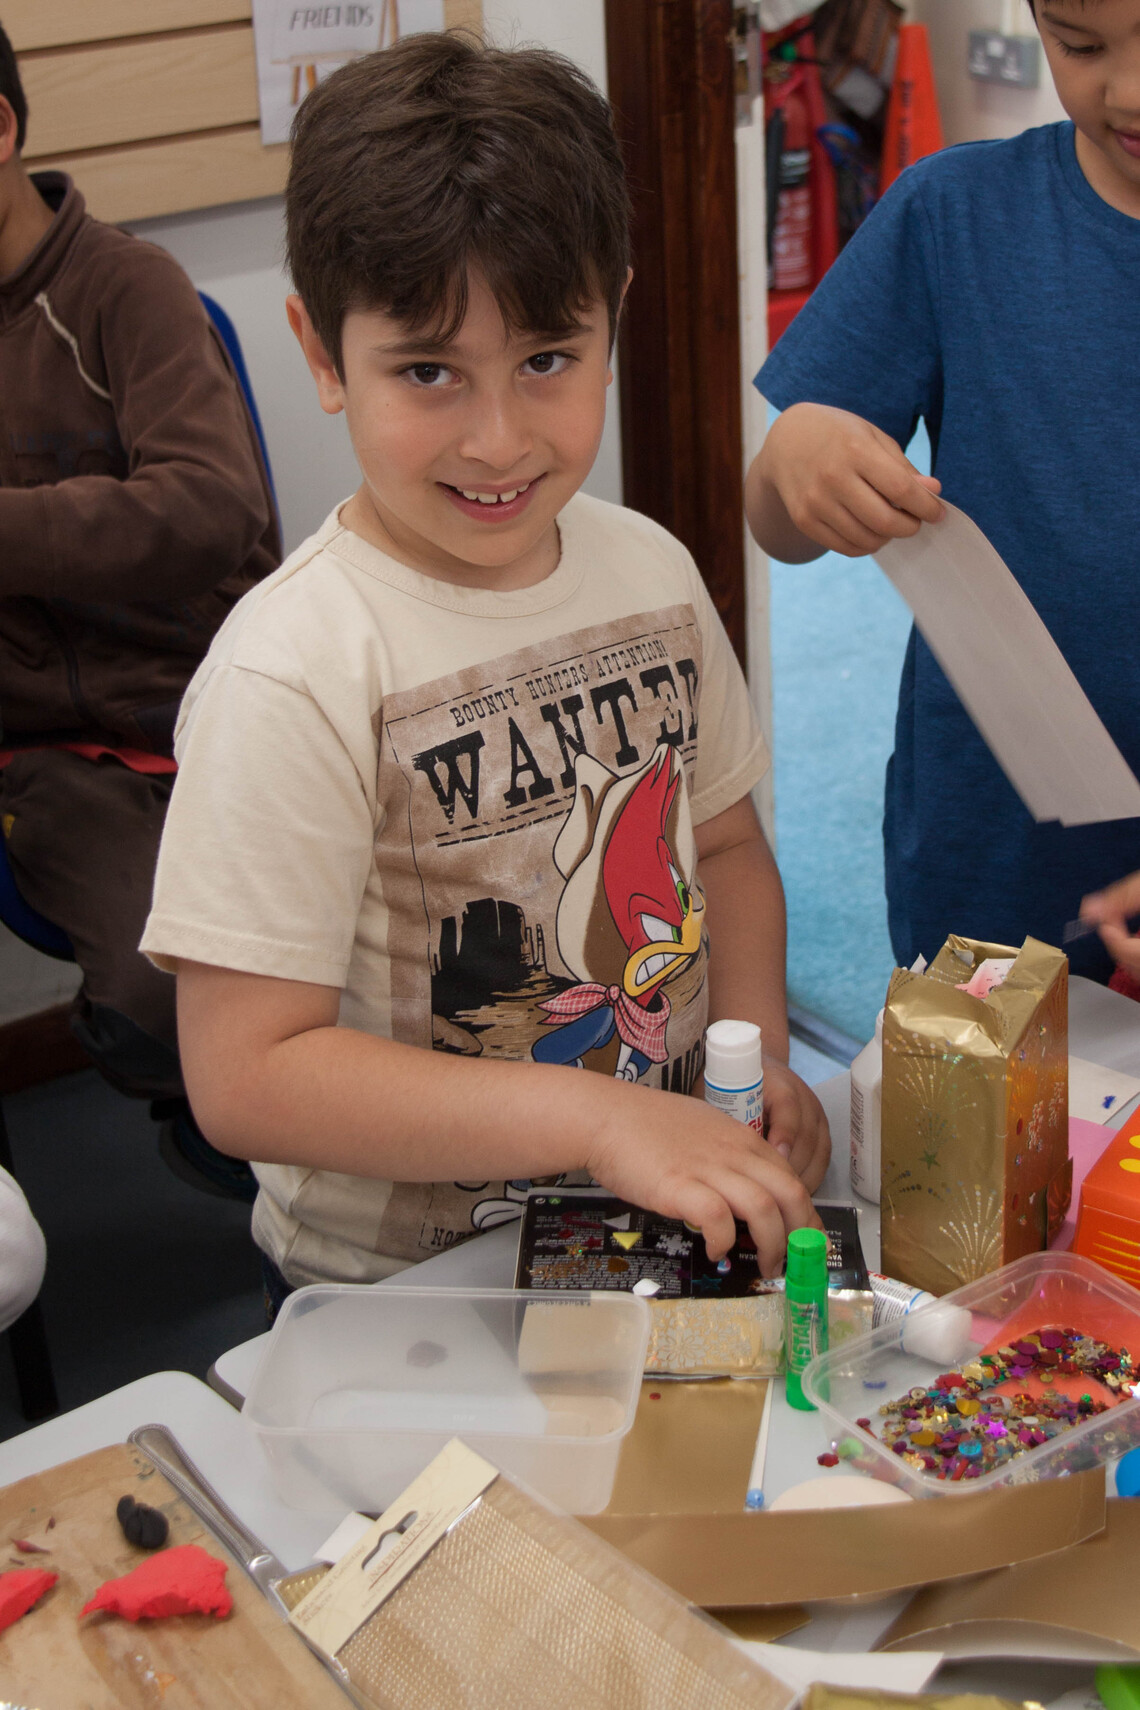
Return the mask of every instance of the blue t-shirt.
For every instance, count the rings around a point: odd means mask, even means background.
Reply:
[[[1090,187],[1076,159],[1074,127],[1066,121],[1007,140],[956,146],[908,168],[860,229],[767,360],[755,383],[777,409],[807,400],[856,412],[906,446],[920,417],[926,422],[943,494],[979,524],[1023,586],[1131,767],[1140,775],[1140,222],[1108,206]],[[1056,945],[1084,894],[1140,867],[1140,818],[1072,829],[1034,823],[1001,772],[925,644],[912,630],[901,681],[894,754],[888,767],[884,827],[889,924],[899,962],[934,954],[950,931],[1013,945],[1029,933]],[[1111,965],[1096,938],[1073,945],[1073,970],[1105,979]]]

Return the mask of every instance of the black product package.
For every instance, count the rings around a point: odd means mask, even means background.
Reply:
[[[754,1244],[746,1225],[738,1221],[736,1243],[719,1263],[710,1262],[700,1230],[595,1190],[531,1191],[521,1223],[515,1286],[527,1290],[634,1290],[651,1298],[653,1321],[646,1370],[658,1374],[768,1376],[783,1369],[783,1282],[761,1277]],[[828,1235],[829,1309],[833,1342],[870,1328],[872,1299],[854,1206],[824,1202],[816,1207]]]
[[[520,1229],[515,1288],[543,1290],[613,1289],[628,1291],[643,1280],[656,1285],[653,1297],[727,1299],[778,1291],[781,1285],[761,1278],[755,1248],[747,1225],[738,1220],[736,1242],[719,1264],[709,1260],[700,1231],[691,1226],[590,1190],[560,1192],[532,1191],[528,1196]],[[827,1203],[816,1206],[828,1235],[829,1288],[869,1290],[870,1284],[861,1246],[855,1209],[850,1205]]]

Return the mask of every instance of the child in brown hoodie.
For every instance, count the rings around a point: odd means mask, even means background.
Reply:
[[[239,596],[278,564],[281,541],[268,476],[238,381],[190,281],[168,253],[88,216],[79,191],[62,172],[29,173],[21,161],[28,112],[11,44],[0,28],[0,810],[11,868],[23,898],[68,935],[84,977],[71,1025],[105,1077],[126,1093],[158,1100],[179,1152],[203,1147],[184,1099],[177,1049],[173,981],[136,950],[150,901],[155,859],[173,776],[172,731],[182,693],[217,628]],[[247,1191],[230,1161],[218,1159],[219,1187]],[[210,1170],[210,1149],[197,1154]]]

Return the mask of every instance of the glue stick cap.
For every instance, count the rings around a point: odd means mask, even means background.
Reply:
[[[760,1082],[763,1073],[761,1031],[756,1024],[745,1021],[726,1019],[713,1022],[706,1031],[705,1077],[716,1088],[749,1088]]]
[[[811,1287],[826,1279],[826,1261],[828,1242],[826,1233],[820,1229],[808,1227],[791,1231],[788,1238],[786,1274],[786,1283]]]

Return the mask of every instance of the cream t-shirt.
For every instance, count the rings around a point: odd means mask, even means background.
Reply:
[[[142,949],[166,969],[185,959],[341,989],[340,1024],[441,1052],[564,1063],[686,1092],[699,1072],[707,1011],[707,944],[692,828],[746,796],[770,764],[740,669],[691,555],[644,516],[578,494],[560,514],[561,562],[539,585],[503,593],[457,586],[407,568],[342,526],[337,513],[233,610],[188,688],[176,733],[178,767]],[[397,1183],[293,1166],[259,1164],[254,1236],[291,1281],[376,1280],[518,1213],[526,1182]]]

